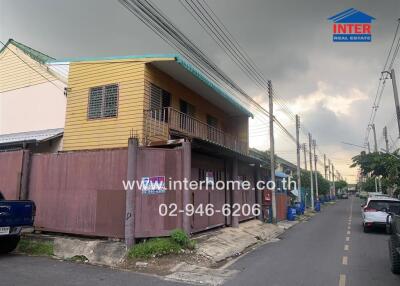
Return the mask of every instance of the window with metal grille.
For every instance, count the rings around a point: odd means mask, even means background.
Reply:
[[[90,88],[89,96],[88,115],[88,119],[95,119],[116,117],[118,109],[118,102],[119,88],[117,84],[108,85]]]
[[[218,119],[212,116],[207,114],[207,124],[212,127],[217,128],[218,126]]]

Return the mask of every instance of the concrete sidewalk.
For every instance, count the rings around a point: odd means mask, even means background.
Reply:
[[[258,243],[271,240],[279,236],[286,229],[297,223],[296,221],[292,222],[281,222],[275,225],[273,224],[264,223],[258,220],[251,220],[240,224],[238,228],[227,227],[198,236],[193,237],[197,242],[197,253],[204,256],[214,263],[220,262],[228,258],[237,256],[243,253],[248,248]]]
[[[297,224],[299,221],[283,221],[276,224],[270,224],[256,220],[252,220],[241,223],[238,228],[226,227],[204,234],[193,237],[197,242],[197,254],[204,256],[210,261],[210,265],[206,266],[194,265],[182,262],[170,269],[171,274],[166,276],[167,280],[183,282],[192,284],[205,285],[221,285],[227,280],[237,275],[238,271],[227,269],[227,266],[235,260],[233,258],[237,257],[248,251],[252,247],[256,247],[256,245],[273,241],[287,229]]]
[[[222,262],[230,258],[238,256],[242,254],[249,248],[259,243],[264,243],[272,240],[276,238],[286,230],[298,222],[296,221],[291,222],[285,221],[274,224],[264,223],[258,220],[252,220],[241,223],[238,228],[226,227],[215,230],[211,230],[203,234],[197,235],[192,238],[197,241],[196,248],[196,254],[203,257],[212,265]],[[26,239],[40,241],[49,241],[54,244],[54,257],[68,260],[76,256],[85,257],[87,263],[116,267],[125,261],[126,255],[126,249],[123,242],[106,240],[39,234],[28,234],[23,237]]]
[[[65,260],[70,260],[76,257],[80,257],[85,258],[85,262],[92,264],[114,267],[118,267],[122,263],[123,263],[126,257],[126,248],[124,242],[89,238],[83,238],[61,235],[39,234],[25,234],[22,239],[40,242],[51,242],[53,246],[54,257]]]

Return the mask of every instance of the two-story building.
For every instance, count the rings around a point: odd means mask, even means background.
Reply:
[[[70,66],[68,88],[68,101],[63,150],[67,151],[76,150],[123,147],[127,147],[127,139],[132,129],[145,145],[165,144],[168,140],[184,138],[200,139],[243,154],[248,153],[248,119],[252,114],[233,97],[225,92],[178,55],[150,55],[148,56],[137,56],[94,59],[80,59],[70,60]]]
[[[0,151],[23,149],[28,149],[34,152],[56,152],[61,149],[65,115],[66,99],[64,93],[68,74],[60,71],[67,69],[47,65],[48,61],[54,60],[53,58],[17,41],[10,39],[0,50]]]
[[[63,151],[71,152],[76,151],[128,147],[128,139],[133,133],[139,140],[139,148],[160,151],[151,157],[139,156],[141,164],[136,172],[139,180],[153,176],[171,176],[175,179],[185,179],[199,181],[210,180],[214,181],[247,180],[254,184],[257,175],[256,170],[260,165],[260,160],[248,155],[248,122],[251,112],[233,96],[225,91],[179,55],[146,55],[137,56],[71,59],[60,60],[69,65],[66,118],[63,142]],[[155,202],[161,197],[168,201],[179,201],[178,207],[183,207],[183,200],[196,206],[200,204],[212,204],[219,210],[225,203],[254,204],[259,198],[255,189],[233,193],[226,189],[221,191],[203,190],[183,192],[183,196],[156,193],[136,199],[137,205],[143,207],[144,224],[148,227],[155,226],[160,219],[155,210],[158,206]],[[194,216],[183,226],[189,233],[227,224],[237,223],[236,219],[215,213],[212,217]],[[190,158],[170,157],[168,152],[162,153],[161,150],[181,149],[184,143],[190,143]],[[145,229],[141,236],[149,236],[155,233]],[[255,217],[250,215],[241,215],[239,221]],[[149,207],[155,209],[152,213],[147,212]],[[181,164],[181,159],[187,163]]]

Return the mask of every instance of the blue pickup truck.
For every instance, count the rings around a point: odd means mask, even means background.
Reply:
[[[26,227],[32,227],[34,220],[36,208],[34,202],[26,200],[6,200],[0,191],[0,254],[8,253],[14,250],[17,246],[20,239],[21,230]]]

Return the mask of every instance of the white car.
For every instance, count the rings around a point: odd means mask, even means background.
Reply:
[[[369,192],[368,195],[368,197],[388,197],[387,195],[382,193],[383,192]]]
[[[366,204],[362,205],[362,209],[361,210],[363,222],[364,232],[368,232],[370,230],[375,227],[379,227],[386,228],[386,220],[389,212],[396,213],[400,210],[400,200],[395,198],[380,196],[376,197],[368,197]]]

